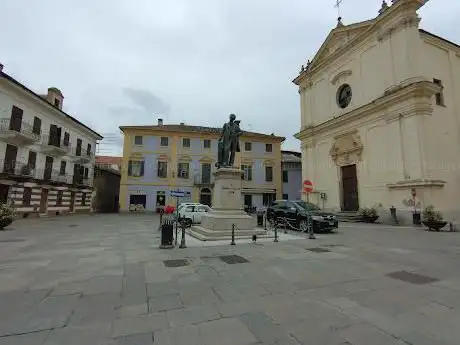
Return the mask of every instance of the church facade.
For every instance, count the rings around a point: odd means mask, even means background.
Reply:
[[[446,220],[460,221],[459,195],[460,191],[460,46],[420,29],[420,18],[417,13],[427,0],[393,0],[391,5],[384,2],[376,18],[344,26],[340,18],[337,27],[332,30],[311,62],[301,68],[300,74],[292,81],[299,87],[301,111],[301,129],[295,136],[301,141],[303,178],[313,181],[314,191],[309,200],[336,211],[355,211],[365,207],[377,207],[382,219],[387,218],[391,207],[396,208],[398,219],[404,223],[412,222],[412,211],[421,211],[430,204],[443,213]],[[325,195],[327,200],[320,200],[320,194]]]

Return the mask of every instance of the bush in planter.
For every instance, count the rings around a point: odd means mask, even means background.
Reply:
[[[428,227],[428,228],[431,232],[432,228],[433,230],[438,231],[444,227],[447,223],[443,218],[442,213],[438,211],[436,211],[433,205],[428,205],[423,212],[423,224]]]
[[[4,203],[0,203],[0,230],[3,230],[4,228],[12,223],[14,218],[14,209],[11,205]]]
[[[379,217],[376,208],[372,207],[367,207],[360,209],[358,213],[362,218],[364,221],[369,222],[375,222]]]

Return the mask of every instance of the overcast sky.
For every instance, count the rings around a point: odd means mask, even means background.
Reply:
[[[307,59],[311,59],[331,29],[336,25],[337,12],[334,0],[64,0],[0,0],[0,62],[5,65],[4,71],[41,94],[51,85],[60,88],[64,95],[64,109],[106,137],[100,147],[100,154],[117,154],[121,152],[118,125],[153,124],[160,116],[167,123],[185,123],[198,125],[221,126],[231,113],[236,113],[244,129],[277,134],[287,137],[284,149],[299,150],[299,142],[291,136],[299,130],[300,116],[298,90],[291,82]],[[460,0],[430,0],[421,12],[422,20],[421,27],[453,41],[460,42],[459,16]],[[375,16],[381,4],[381,0],[344,0],[341,11],[344,24],[368,19]]]

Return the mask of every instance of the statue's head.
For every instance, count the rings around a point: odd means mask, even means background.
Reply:
[[[230,123],[231,122],[235,121],[236,117],[235,114],[230,114],[229,119],[230,119]]]

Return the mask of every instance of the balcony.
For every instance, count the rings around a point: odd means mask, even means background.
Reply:
[[[46,168],[40,172],[39,173],[39,177],[43,179],[43,181],[45,181],[51,184],[59,184],[57,185],[66,184],[72,184],[72,176],[67,174],[61,174],[59,170],[55,170],[47,169]]]
[[[76,149],[72,151],[72,153],[71,155],[75,164],[87,164],[91,162],[94,156],[93,156],[92,152],[85,151],[78,147],[76,147]]]
[[[205,175],[199,174],[194,176],[194,185],[198,187],[212,187],[214,184],[214,178],[209,174],[210,175]]]
[[[22,121],[13,121],[9,118],[2,118],[0,121],[0,140],[9,144],[17,146],[21,146],[30,145],[40,142],[41,137],[40,134],[34,133],[32,125]]]
[[[38,173],[36,168],[25,163],[14,161],[8,161],[0,160],[0,172],[2,175],[13,176],[17,178],[21,178],[28,179],[38,178]]]
[[[42,153],[50,156],[59,157],[65,156],[70,154],[71,150],[70,143],[65,143],[63,139],[55,136],[51,136],[44,134],[41,139],[40,144],[42,148]]]
[[[76,186],[84,186],[88,187],[92,186],[93,179],[90,176],[86,177],[79,175],[74,175],[73,178],[72,183]]]

